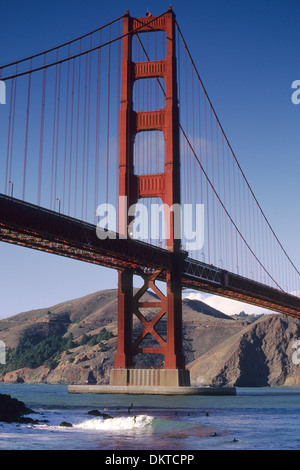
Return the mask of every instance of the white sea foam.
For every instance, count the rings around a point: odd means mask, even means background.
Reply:
[[[97,418],[84,420],[84,421],[73,426],[76,428],[91,430],[118,431],[123,430],[140,429],[152,423],[153,417],[145,415],[138,415],[135,417],[122,417],[109,419]]]

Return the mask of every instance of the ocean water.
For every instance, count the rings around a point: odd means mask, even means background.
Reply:
[[[69,394],[66,385],[54,385],[0,384],[0,393],[8,394],[22,401],[37,413],[30,415],[33,419],[47,420],[47,423],[33,424],[0,423],[0,450],[70,450],[137,451],[148,450],[167,451],[228,450],[300,450],[300,388],[289,389],[279,388],[237,388],[237,396],[159,396],[125,395]],[[89,416],[88,411],[96,409],[113,417],[105,420],[101,417]],[[68,428],[59,426],[62,421],[70,422],[74,426]]]

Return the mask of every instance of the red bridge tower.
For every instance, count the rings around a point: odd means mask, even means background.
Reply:
[[[119,233],[126,236],[130,220],[127,210],[140,199],[158,197],[170,208],[175,204],[180,204],[179,114],[177,91],[175,42],[175,16],[171,7],[165,14],[155,17],[149,14],[144,18],[131,18],[128,11],[123,19],[123,46],[120,126],[119,181],[119,194],[126,202],[125,207],[119,208]],[[119,270],[118,293],[118,348],[115,360],[115,367],[111,373],[111,385],[164,385],[169,386],[190,385],[189,372],[185,368],[185,360],[183,352],[182,333],[181,265],[185,255],[180,250],[181,240],[175,236],[174,211],[165,211],[166,224],[170,228],[166,242],[166,249],[173,253],[172,261],[166,269],[166,296],[162,293],[155,283],[161,273],[161,269],[154,271],[144,271],[140,273],[144,281],[143,287],[134,294],[133,285],[133,270],[129,269]],[[137,132],[158,130],[163,132],[165,145],[164,173],[140,175],[134,174],[134,140]],[[135,112],[133,108],[133,85],[137,79],[162,77],[165,81],[166,96],[164,109],[153,111],[143,111]],[[141,62],[132,62],[132,37],[137,32],[165,31],[167,40],[167,55],[162,60]],[[164,369],[135,369],[135,356],[139,353],[159,353],[164,355]],[[139,319],[143,326],[143,332],[133,341],[133,314]],[[140,299],[149,287],[159,296],[156,302],[145,302]],[[141,343],[149,333],[160,343],[158,347],[142,347]],[[157,331],[155,327],[165,314],[167,329],[164,339]],[[148,321],[139,309],[154,308],[159,310],[152,320]]]

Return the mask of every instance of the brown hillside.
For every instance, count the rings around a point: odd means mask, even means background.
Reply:
[[[186,359],[193,383],[198,384],[249,386],[300,384],[299,367],[291,362],[292,342],[300,336],[300,322],[292,318],[281,315],[267,315],[252,323],[235,319],[220,312],[197,300],[183,299],[183,340]],[[0,321],[0,340],[4,341],[7,348],[15,348],[26,333],[38,340],[56,334],[67,336],[72,333],[75,344],[74,348],[61,353],[57,366],[51,370],[44,365],[35,369],[25,368],[13,371],[1,376],[0,364],[0,380],[8,382],[22,381],[27,382],[64,383],[69,384],[90,382],[102,384],[108,383],[110,370],[113,366],[117,345],[117,289],[96,292],[81,298],[61,303],[52,307],[23,313]],[[100,350],[98,345],[79,345],[80,340],[84,334],[91,335],[98,334],[104,327],[115,336],[104,342],[105,346],[104,350]],[[137,367],[163,366],[163,359],[160,354],[137,357]],[[157,330],[164,338],[166,320],[164,316],[157,326]],[[134,339],[141,330],[141,323],[135,318],[134,325]],[[158,346],[152,337],[145,337],[145,345]],[[142,313],[149,319],[155,313],[150,309],[144,309]],[[155,295],[150,292],[144,295],[149,299]]]

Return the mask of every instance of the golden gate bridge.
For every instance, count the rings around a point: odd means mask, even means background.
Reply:
[[[275,233],[247,180],[210,100],[173,11],[169,9],[160,15],[133,19],[128,12],[93,31],[63,44],[0,67],[0,80],[5,83],[7,104],[1,108],[0,149],[0,240],[116,269],[119,273],[118,314],[118,349],[112,383],[126,385],[137,354],[163,354],[165,371],[175,371],[170,380],[183,386],[189,383],[182,346],[181,290],[186,287],[238,300],[300,318],[299,272]],[[153,229],[152,207],[160,208],[161,222],[170,230]],[[168,320],[165,337],[157,333],[156,326],[165,315]],[[137,338],[133,336],[133,316],[137,317],[144,328]],[[149,288],[158,296],[156,301],[144,302],[142,297]],[[136,294],[133,290],[133,277],[141,276],[144,284]],[[112,207],[115,211],[116,221],[103,217]],[[144,313],[144,308],[151,308],[156,312],[150,320]],[[157,348],[147,345],[149,335],[157,341]],[[156,281],[165,281],[166,293],[157,287]],[[187,209],[176,220],[175,207]],[[203,217],[201,227],[197,223],[199,206]]]

